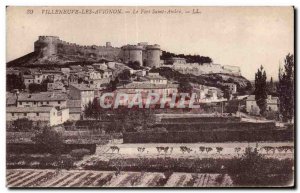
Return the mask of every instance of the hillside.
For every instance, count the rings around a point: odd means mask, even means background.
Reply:
[[[166,77],[169,80],[173,81],[180,82],[184,80],[189,82],[192,83],[200,84],[208,86],[216,87],[224,91],[225,87],[224,83],[235,83],[237,86],[237,91],[241,94],[245,94],[253,89],[252,88],[251,82],[244,77],[242,76],[237,76],[226,74],[207,74],[198,76],[190,74],[183,74],[168,67],[159,67],[161,68],[152,69],[151,72],[157,72],[162,76]]]
[[[82,63],[90,63],[99,62],[99,59],[96,58],[91,56],[71,55],[64,55],[62,54],[54,55],[47,57],[41,57],[38,53],[34,52],[30,53],[7,63],[7,67],[21,67],[42,66],[49,66],[56,65],[63,66],[69,64],[75,64],[79,62]]]

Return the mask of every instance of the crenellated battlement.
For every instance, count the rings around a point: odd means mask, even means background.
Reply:
[[[61,40],[58,36],[39,36],[38,40],[34,43],[34,51],[40,53],[42,57],[48,57],[52,55],[63,54],[67,55],[88,56],[95,58],[100,58],[102,57],[110,59],[117,59],[120,53],[121,48],[113,47],[112,48],[111,43],[106,43],[106,45],[104,46],[90,45],[79,45],[75,43],[71,43],[66,41]]]
[[[43,57],[48,57],[54,55],[60,55],[73,56],[81,58],[90,58],[97,59],[104,58],[112,60],[121,60],[126,63],[138,61],[142,65],[151,67],[155,66],[157,67],[160,63],[161,48],[159,44],[150,45],[146,42],[142,42],[135,45],[125,45],[120,48],[112,46],[110,42],[106,42],[106,44],[102,46],[96,45],[81,45],[61,40],[58,36],[39,36],[38,40],[34,44],[34,50],[39,53]]]

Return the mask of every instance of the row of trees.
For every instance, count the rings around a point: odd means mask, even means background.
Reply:
[[[171,53],[166,51],[162,51],[162,54],[161,59],[164,60],[174,57],[178,57],[186,59],[187,63],[197,63],[201,64],[206,63],[211,63],[213,62],[211,58],[206,56],[195,55],[191,55],[177,54]]]
[[[294,113],[294,57],[292,54],[288,54],[284,61],[284,67],[279,69],[279,76],[278,74],[279,81],[276,87],[278,98],[279,96],[279,110],[282,121],[289,121],[293,119]],[[272,77],[267,85],[267,79],[266,72],[262,65],[255,75],[255,89],[254,93],[256,102],[260,110],[260,115],[265,115],[267,108],[267,98],[268,94],[272,94],[274,91],[274,85]]]

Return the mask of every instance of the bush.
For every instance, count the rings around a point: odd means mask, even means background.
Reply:
[[[33,129],[33,121],[26,118],[20,118],[22,119],[18,119],[14,121],[13,121],[12,125],[13,129],[13,131],[17,131],[15,132],[21,131],[25,132],[28,131],[32,131]]]
[[[266,119],[271,120],[277,120],[278,116],[278,113],[274,111],[266,111],[265,114]]]
[[[86,155],[90,154],[90,151],[87,149],[75,149],[71,151],[70,154],[71,156],[77,159],[81,159],[82,158]]]
[[[38,133],[32,139],[33,142],[46,152],[53,154],[60,154],[63,152],[64,146],[64,140],[62,134],[63,133],[58,132],[51,128],[45,127],[41,130],[43,131]]]
[[[276,185],[274,186],[283,185],[287,185],[291,182],[291,178],[293,175],[293,160],[289,159],[281,160],[269,158],[264,158],[263,155],[259,154],[257,148],[247,147],[244,154],[239,158],[232,159],[232,161],[228,163],[227,169],[235,185],[242,186],[265,186]]]

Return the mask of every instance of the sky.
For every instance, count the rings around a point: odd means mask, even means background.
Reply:
[[[33,51],[33,45],[40,35],[54,35],[65,41],[82,45],[104,45],[107,41],[111,42],[112,46],[119,47],[126,44],[136,44],[140,42],[147,42],[151,44],[159,44],[163,50],[179,54],[197,54],[211,57],[214,63],[225,65],[234,65],[240,67],[243,76],[250,80],[254,79],[255,73],[262,64],[266,71],[268,79],[272,76],[275,81],[278,76],[278,67],[283,65],[285,56],[289,53],[294,53],[294,13],[292,7],[8,7],[6,15],[7,31],[7,47],[6,52],[7,62]],[[80,14],[50,14],[58,10],[77,10]],[[121,9],[121,14],[103,11]]]

